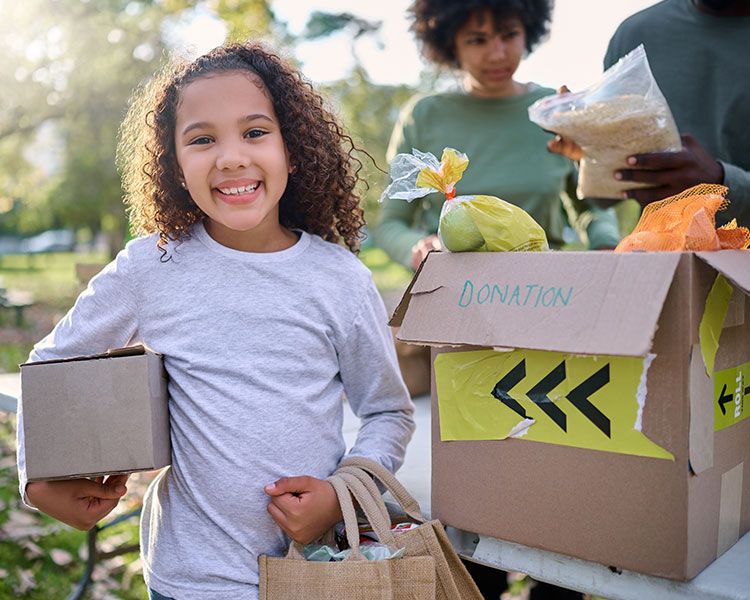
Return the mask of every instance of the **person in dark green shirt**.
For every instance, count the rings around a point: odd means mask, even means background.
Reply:
[[[664,0],[629,17],[621,23],[609,43],[603,65],[607,69],[640,44],[644,46],[653,75],[669,106],[682,137],[683,148],[680,152],[646,154],[629,157],[630,168],[619,169],[612,176],[623,181],[650,183],[655,187],[628,190],[624,195],[634,198],[642,205],[671,196],[700,183],[720,183],[730,188],[727,197],[731,202],[727,210],[717,213],[717,223],[721,225],[735,217],[739,225],[750,226],[750,3],[746,0]],[[550,149],[576,159],[580,149],[567,140],[550,141]]]
[[[417,0],[410,9],[414,18],[412,27],[426,57],[438,65],[457,68],[464,80],[461,90],[413,98],[404,109],[392,135],[387,155],[390,161],[396,153],[411,153],[413,148],[440,157],[445,146],[454,148],[468,155],[469,166],[456,187],[458,195],[486,194],[499,197],[520,207],[530,214],[545,230],[551,248],[561,248],[566,220],[575,228],[580,238],[592,248],[613,248],[620,239],[614,210],[589,207],[575,196],[574,165],[571,160],[545,151],[546,143],[552,136],[529,121],[527,108],[541,97],[556,93],[553,89],[514,80],[514,74],[523,57],[533,49],[547,33],[552,3],[548,0]],[[397,262],[415,269],[429,250],[440,246],[436,235],[441,208],[445,198],[439,194],[432,194],[420,200],[385,199],[375,232],[375,242]]]

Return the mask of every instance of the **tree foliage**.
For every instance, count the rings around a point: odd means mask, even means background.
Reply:
[[[112,251],[120,247],[127,228],[115,158],[117,132],[131,94],[141,81],[160,68],[169,52],[169,27],[189,21],[195,11],[207,12],[222,21],[230,40],[265,39],[283,46],[282,53],[288,57],[295,40],[276,19],[268,0],[35,0],[0,0],[0,51],[5,59],[0,62],[0,191],[0,234],[32,234],[47,228],[69,227],[94,233],[104,231],[112,233]],[[362,36],[377,34],[381,23],[364,20],[351,13],[331,14],[314,12],[302,37],[315,40],[340,31],[351,36],[356,67],[346,79],[326,86],[323,90],[357,145],[373,157],[380,168],[385,169],[385,147],[398,110],[412,91],[405,87],[377,86],[370,81],[355,52],[355,41]],[[372,221],[386,176],[362,153],[363,173],[372,188],[364,192],[365,208]]]
[[[0,86],[14,92],[0,96],[0,197],[12,210],[0,217],[0,227],[6,230],[14,228],[23,233],[50,227],[86,228],[94,233],[103,229],[123,230],[124,222],[118,175],[114,163],[117,130],[133,87],[156,68],[164,50],[159,27],[165,14],[151,2],[56,0],[27,0],[23,3],[10,0],[0,0],[3,15],[0,47],[6,59],[0,70]]]

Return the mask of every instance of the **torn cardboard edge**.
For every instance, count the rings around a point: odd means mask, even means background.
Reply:
[[[142,344],[115,349],[111,349],[104,353],[89,355],[45,360],[22,363],[19,367],[69,362],[123,357],[143,355],[148,353],[160,356],[161,355]]]
[[[713,466],[714,462],[714,433],[713,380],[707,375],[699,343],[691,346],[689,370],[689,408],[690,412],[689,427],[689,465],[693,473],[697,475]]]
[[[420,264],[395,309],[388,323],[392,327],[399,327],[407,310],[412,293],[412,290],[423,267],[432,254],[437,251],[433,250],[432,249]]]

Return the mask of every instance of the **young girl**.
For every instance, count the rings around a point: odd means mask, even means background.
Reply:
[[[349,250],[356,251],[363,215],[356,196],[351,143],[310,85],[277,56],[254,44],[221,47],[152,81],[137,95],[121,130],[121,160],[131,221],[140,233],[90,285],[54,330],[33,348],[30,361],[94,353],[140,341],[163,355],[169,378],[172,466],[159,473],[146,494],[141,524],[141,546],[145,579],[153,597],[186,600],[258,598],[257,556],[283,554],[291,538],[306,544],[341,519],[335,492],[326,481],[344,455],[342,393],[363,422],[351,454],[372,457],[394,472],[400,465],[413,430],[412,405],[400,376],[384,309],[369,272]],[[25,482],[22,415],[19,411],[19,469],[21,490],[29,504],[77,528],[87,529],[111,511],[125,491],[126,475],[99,481]]]

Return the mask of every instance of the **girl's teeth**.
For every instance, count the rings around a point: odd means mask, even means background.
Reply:
[[[252,186],[244,186],[220,189],[221,192],[228,195],[234,195],[252,192],[256,190],[259,184]]]

